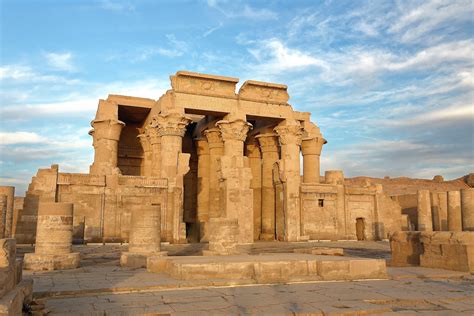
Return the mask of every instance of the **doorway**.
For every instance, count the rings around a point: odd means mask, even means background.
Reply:
[[[357,240],[360,241],[365,240],[365,219],[363,218],[357,218],[356,221],[356,232]]]

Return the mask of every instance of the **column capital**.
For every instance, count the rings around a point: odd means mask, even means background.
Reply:
[[[153,126],[149,125],[145,128],[145,134],[150,144],[152,145],[161,143],[161,137],[158,133],[158,131],[156,127],[151,127]]]
[[[302,149],[302,154],[303,156],[308,155],[320,155],[323,145],[327,143],[327,142],[320,134],[320,136],[312,138],[307,138],[302,140],[301,151]]]
[[[142,147],[144,152],[147,152],[151,150],[151,146],[150,141],[146,132],[138,135],[137,136],[137,137]]]
[[[225,120],[221,120],[216,123],[221,132],[221,136],[223,141],[232,140],[245,141],[248,131],[252,128],[251,124],[242,119],[237,119],[231,121]]]
[[[257,140],[254,136],[250,136],[245,144],[246,154],[247,157],[252,158],[261,158],[260,146]]]
[[[89,134],[94,137],[95,140],[106,139],[119,141],[120,137],[121,131],[125,124],[124,122],[118,120],[112,119],[107,119],[105,120],[94,120],[90,123],[93,128],[93,131],[90,131]]]
[[[274,133],[267,133],[263,134],[260,134],[254,137],[257,139],[260,146],[260,149],[262,153],[269,152],[278,152],[278,146],[279,146],[278,142],[278,138],[276,134]]]
[[[279,125],[273,129],[278,134],[281,145],[285,145],[294,144],[300,146],[302,141],[303,129],[300,124],[294,124],[290,125]]]
[[[186,127],[192,120],[188,117],[179,113],[170,113],[168,114],[159,114],[151,118],[150,126],[156,128],[159,136],[178,136],[183,137],[186,131]]]
[[[219,128],[211,128],[204,131],[203,134],[207,139],[209,148],[223,147],[223,142],[221,132]]]

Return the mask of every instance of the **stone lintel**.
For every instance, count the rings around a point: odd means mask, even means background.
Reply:
[[[335,185],[327,184],[317,184],[301,183],[300,188],[302,193],[329,193],[336,194],[338,193],[338,189]]]
[[[156,101],[152,99],[131,96],[119,95],[109,94],[107,100],[107,101],[111,101],[116,103],[119,105],[131,106],[140,107],[150,108],[150,109],[155,105]]]
[[[239,80],[238,78],[228,77],[213,75],[203,74],[185,71],[178,71],[175,75],[170,77],[172,87],[174,91],[179,92],[192,94],[216,96],[236,98],[235,92],[236,84]]]
[[[242,86],[239,91],[239,97],[240,99],[263,102],[283,104],[287,104],[289,97],[287,90],[287,86],[282,84],[269,83],[251,80],[246,80]]]

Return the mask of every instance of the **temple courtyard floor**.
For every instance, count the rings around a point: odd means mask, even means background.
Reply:
[[[151,273],[143,268],[135,269],[119,267],[120,252],[126,250],[126,245],[108,245],[90,244],[86,246],[74,246],[74,251],[81,251],[81,267],[73,270],[34,272],[24,271],[24,277],[34,278],[34,309],[45,306],[37,315],[134,315],[323,315],[364,315],[368,314],[397,315],[474,315],[474,276],[466,273],[445,270],[414,267],[387,267],[387,275],[384,279],[341,281],[309,281],[272,284],[255,284],[253,280],[239,278],[231,279],[177,279],[163,273]],[[247,256],[270,255],[286,257],[296,249],[318,247],[343,248],[346,258],[390,259],[389,242],[370,242],[340,241],[336,242],[315,242],[293,243],[259,242],[242,250]],[[164,244],[162,248],[171,256],[198,255],[205,248],[206,244],[170,245]],[[18,251],[20,255],[34,250],[31,246],[19,245]]]

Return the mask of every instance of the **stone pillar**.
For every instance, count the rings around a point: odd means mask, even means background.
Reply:
[[[13,186],[0,186],[0,195],[6,195],[7,199],[6,204],[6,208],[4,220],[4,238],[11,238],[13,237],[12,233],[13,227],[13,215],[14,201],[15,187]]]
[[[90,123],[93,128],[89,133],[93,138],[93,144],[95,151],[94,161],[90,168],[90,174],[96,174],[103,175],[120,174],[120,171],[117,166],[118,154],[118,143],[122,129],[126,124],[116,119],[106,119],[104,120],[95,120]]]
[[[328,184],[332,184],[343,185],[344,183],[344,175],[342,170],[327,170],[325,173],[325,183]]]
[[[438,214],[440,222],[440,231],[448,231],[448,213],[447,215],[448,210],[447,197],[447,192],[439,192],[437,193],[438,197]]]
[[[283,199],[284,207],[285,235],[284,237],[285,241],[296,241],[310,239],[303,236],[301,229],[300,188],[301,177],[300,172],[300,148],[302,140],[303,129],[298,121],[292,121],[286,120],[278,125],[274,130],[278,134],[281,147],[281,174],[280,178],[283,182],[284,194]]]
[[[207,141],[204,137],[196,140],[196,144],[198,159],[198,169],[197,174],[198,178],[197,211],[197,219],[199,223],[200,237],[200,242],[208,242],[208,236],[209,210],[210,206],[209,199],[209,185],[210,187],[209,178],[210,163],[209,146]]]
[[[253,190],[253,210],[254,232],[254,240],[258,240],[260,236],[262,228],[262,208],[261,210],[262,204],[262,162],[260,149],[257,141],[255,137],[251,137],[246,145],[246,156],[248,157],[249,163],[252,173],[252,179],[249,187]]]
[[[134,197],[131,201],[131,227],[129,239],[129,245],[128,252],[123,252],[120,260],[121,266],[133,267],[137,268],[142,267],[146,267],[147,258],[151,256],[161,256],[166,255],[166,252],[161,252],[160,238],[161,234],[161,205],[143,204],[142,198],[138,197]]]
[[[212,128],[204,131],[204,135],[208,141],[209,151],[209,217],[211,218],[220,217],[219,194],[219,186],[218,165],[218,161],[224,152],[224,145],[221,136],[221,131],[217,128]]]
[[[431,209],[430,196],[430,190],[419,190],[417,193],[417,207],[418,227],[417,231],[432,231],[433,229]]]
[[[320,156],[322,147],[327,141],[321,136],[319,137],[315,137],[310,139],[306,139],[302,141],[301,147],[303,158],[303,183],[320,183]]]
[[[259,142],[262,159],[262,163],[261,168],[262,172],[261,191],[261,199],[262,203],[261,208],[261,231],[260,240],[275,240],[275,190],[273,182],[273,166],[279,159],[279,155],[278,138],[276,134],[271,133],[257,135],[256,138]]]
[[[150,147],[151,154],[150,171],[150,175],[154,177],[161,177],[161,138],[158,134],[158,132],[156,128],[149,126],[146,129],[146,133]]]
[[[220,158],[219,165],[220,196],[221,216],[228,219],[238,219],[238,243],[252,243],[254,239],[253,216],[253,191],[250,187],[251,175],[248,158],[243,156],[244,142],[252,125],[241,119],[233,120],[220,120],[216,124],[220,130],[224,145],[224,155]]]
[[[38,209],[37,230],[36,237],[35,252],[26,254],[24,258],[25,262],[25,269],[30,270],[46,270],[69,269],[78,268],[80,257],[79,253],[71,253],[73,230],[73,203],[40,202]]]
[[[144,133],[137,136],[139,140],[143,150],[143,160],[141,166],[141,176],[147,176],[145,177],[151,176],[152,172],[152,164],[153,154],[151,146],[149,136],[145,133]]]
[[[460,191],[449,191],[448,194],[448,231],[462,231],[462,227],[461,204],[461,198]]]
[[[152,118],[150,125],[151,128],[155,128],[160,139],[160,157],[161,161],[160,168],[160,177],[168,180],[168,189],[167,218],[165,219],[171,223],[171,237],[174,243],[186,243],[186,228],[183,216],[183,203],[184,199],[183,188],[183,177],[189,170],[189,162],[190,154],[182,153],[182,140],[186,131],[186,127],[192,120],[180,113],[169,113],[167,114],[160,114]]]
[[[470,188],[468,189],[462,189],[461,192],[461,201],[462,219],[462,223],[463,231],[474,231],[474,188]]]
[[[0,196],[0,239],[5,238],[5,224],[6,220],[7,202],[7,196],[3,194],[1,195]]]

